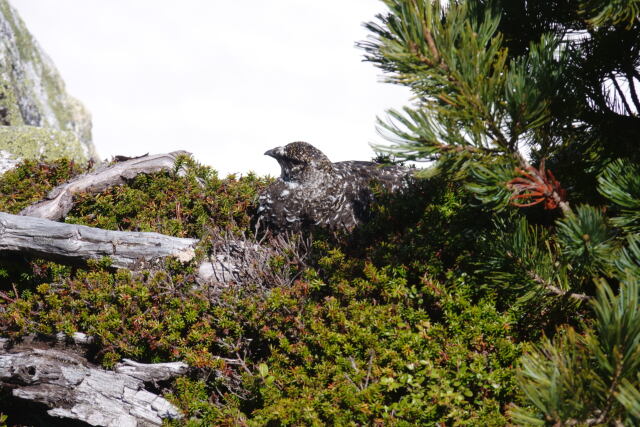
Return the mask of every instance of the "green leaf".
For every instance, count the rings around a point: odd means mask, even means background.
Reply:
[[[262,363],[258,365],[258,371],[261,376],[262,377],[264,378],[268,376],[269,372],[269,368],[268,367],[265,363]]]

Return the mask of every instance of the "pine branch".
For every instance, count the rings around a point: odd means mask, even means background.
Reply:
[[[640,117],[640,100],[638,97],[634,80],[637,77],[640,81],[640,75],[636,72],[630,72],[632,73],[627,72],[626,75],[627,79],[629,82],[629,90],[633,103],[636,108],[636,112]]]
[[[506,256],[514,261],[517,266],[523,269],[528,277],[545,290],[554,295],[562,297],[566,297],[572,299],[582,302],[590,301],[592,297],[585,294],[575,293],[561,289],[543,278],[537,273],[527,267],[520,257],[516,256],[513,252],[507,250]]]
[[[589,301],[593,298],[585,294],[573,293],[569,292],[561,289],[555,286],[546,283],[545,288],[554,294],[562,297],[566,297],[578,300],[583,302],[585,301]]]
[[[447,70],[446,64],[442,63],[441,62],[441,58],[430,31],[426,30],[428,31],[423,32],[425,33],[425,38],[427,42],[429,48],[434,58],[434,62],[442,64],[444,70]]]
[[[588,425],[599,425],[604,424],[607,420],[609,414],[615,401],[615,393],[618,387],[618,384],[621,378],[622,370],[623,366],[621,362],[617,366],[610,385],[607,396],[607,403],[605,408],[596,419],[591,422],[593,423],[588,423]]]
[[[620,87],[617,81],[616,77],[613,73],[609,73],[609,76],[616,90],[616,91],[620,97],[625,109],[629,115],[633,116],[633,113],[626,99],[626,97],[624,93]]]
[[[504,147],[512,151],[516,151],[513,146],[506,137],[503,133],[498,124],[497,124],[492,120],[492,116],[490,114],[482,104],[478,102],[478,106],[481,111],[482,116],[487,124],[490,131],[490,135],[496,140]]]
[[[436,147],[438,151],[446,153],[447,152],[452,152],[459,153],[468,152],[476,154],[500,154],[504,152],[498,149],[494,149],[486,147],[480,147],[468,145],[460,145],[444,144],[440,144],[436,143],[434,146]]]
[[[551,293],[561,297],[566,297],[577,300],[581,302],[589,301],[593,298],[585,294],[575,293],[563,290],[560,288],[546,281],[536,273],[530,270],[526,270],[527,275],[535,282]]]

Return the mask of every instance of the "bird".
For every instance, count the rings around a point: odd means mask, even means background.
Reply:
[[[375,183],[387,191],[394,192],[407,188],[413,177],[414,169],[393,165],[382,165],[374,162],[354,161],[331,162],[323,152],[307,142],[298,141],[268,150],[264,154],[277,160],[281,169],[281,175],[259,194],[256,226],[265,228],[275,233],[286,231],[299,231],[315,226],[336,231],[351,231],[368,218],[371,204],[374,200],[374,192],[371,186]]]

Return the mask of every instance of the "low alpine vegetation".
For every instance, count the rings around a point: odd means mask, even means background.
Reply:
[[[391,142],[385,149],[400,161],[431,161],[410,189],[393,195],[379,190],[370,220],[348,235],[317,230],[296,236],[255,235],[251,222],[257,195],[270,181],[253,175],[220,179],[212,169],[184,156],[171,171],[141,176],[97,195],[80,195],[65,221],[115,230],[148,231],[200,239],[198,260],[212,253],[217,238],[232,236],[273,248],[269,262],[240,286],[203,286],[196,281],[196,261],[184,265],[168,258],[160,268],[133,272],[111,267],[109,258],[74,266],[4,254],[0,260],[0,328],[2,336],[18,340],[27,335],[82,332],[95,337],[92,360],[109,368],[125,356],[142,362],[187,361],[190,373],[158,388],[186,414],[168,424],[182,425],[637,425],[640,421],[640,183],[639,20],[635,1],[508,2],[413,0],[383,0],[388,10],[366,25],[372,36],[359,45],[390,82],[411,88],[416,102],[378,123]],[[15,213],[81,171],[77,165],[62,159],[52,163],[26,162],[0,177],[0,211]]]

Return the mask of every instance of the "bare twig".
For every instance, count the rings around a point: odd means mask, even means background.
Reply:
[[[366,389],[369,385],[370,378],[373,361],[375,354],[375,353],[372,349],[371,352],[368,364],[367,375],[365,381],[365,387]]]
[[[14,304],[16,303],[16,299],[10,297],[6,294],[4,292],[0,291],[0,298],[2,298],[9,302]]]
[[[622,90],[617,81],[616,76],[612,73],[610,73],[609,76],[612,81],[613,84],[625,108],[625,109],[629,115],[633,115],[633,113],[626,99],[625,93]]]
[[[255,240],[244,235],[237,236],[228,231],[220,230],[212,230],[210,234],[216,236],[212,243],[211,253],[208,257],[209,261],[201,264],[199,274],[199,281],[201,285],[206,285],[211,298],[217,298],[222,290],[231,284],[257,286],[263,290],[276,286],[291,286],[296,279],[300,276],[306,264],[305,260],[310,251],[311,243],[309,238],[298,235],[283,233],[274,236],[268,233],[259,240]]]
[[[626,73],[627,80],[629,81],[629,91],[633,102],[636,108],[636,115],[640,116],[640,100],[638,97],[634,80],[635,76],[631,73]],[[640,76],[638,76],[639,81],[640,80]]]
[[[593,298],[585,294],[575,293],[563,290],[545,280],[533,271],[527,270],[526,272],[532,280],[540,285],[549,292],[558,296],[571,298],[582,302],[589,301]]]
[[[527,268],[519,257],[515,256],[511,251],[507,251],[507,258],[513,259],[516,264],[524,269],[529,278],[539,285],[544,289],[552,294],[562,297],[566,297],[582,302],[589,301],[593,298],[585,294],[573,293],[562,289],[554,285],[550,282],[544,279],[535,272]]]

